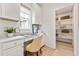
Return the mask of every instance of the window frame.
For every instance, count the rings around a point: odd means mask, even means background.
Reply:
[[[31,8],[28,7],[23,4],[21,4],[20,7],[24,7],[26,9],[30,10],[30,14],[31,12],[30,17],[30,23],[29,21],[30,25],[30,28],[28,29],[22,29],[21,26],[21,14],[20,16],[20,22],[19,20],[20,26],[19,24],[20,27],[19,28],[20,30],[24,30],[28,32],[32,32],[32,12]],[[20,12],[21,13],[21,9]],[[26,14],[26,13],[25,12],[25,14]],[[28,23],[28,25],[29,25],[29,24]]]

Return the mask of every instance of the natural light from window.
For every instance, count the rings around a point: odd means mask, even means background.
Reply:
[[[21,6],[20,9],[20,29],[29,29],[27,30],[31,29],[31,24],[32,26],[31,21],[32,23],[31,18],[31,10],[23,6]]]

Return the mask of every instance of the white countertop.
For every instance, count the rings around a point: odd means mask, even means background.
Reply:
[[[24,42],[31,40],[40,36],[44,34],[43,33],[39,33],[36,35],[28,35],[20,36],[8,37],[0,37],[0,43],[2,43],[8,41],[21,39],[24,39]]]
[[[13,40],[16,40],[21,39],[26,37],[23,36],[16,36],[12,37],[3,37],[1,38],[0,36],[0,43]]]

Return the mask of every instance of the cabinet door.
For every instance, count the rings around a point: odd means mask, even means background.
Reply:
[[[16,46],[16,47],[8,49],[8,50],[3,51],[3,56],[23,56],[23,46]]]
[[[24,43],[23,45],[23,40],[17,40],[15,41],[5,42],[1,44],[2,48],[2,56],[23,56],[23,52],[24,48],[23,49]]]
[[[16,52],[18,53],[15,55],[19,56],[23,56],[24,54],[24,47],[23,46],[19,46],[15,48],[17,48]]]
[[[3,16],[15,18],[19,18],[20,16],[19,12],[20,14],[20,4],[16,3],[5,3],[3,4],[3,8],[4,12],[3,10]]]

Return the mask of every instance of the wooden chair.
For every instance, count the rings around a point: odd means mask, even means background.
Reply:
[[[38,37],[34,39],[33,39],[32,43],[31,43],[27,46],[26,47],[26,54],[27,56],[30,55],[28,56],[33,55],[37,55],[38,57],[39,53],[42,54],[42,50],[41,50],[44,45],[43,38],[43,36],[39,36],[41,37]]]

